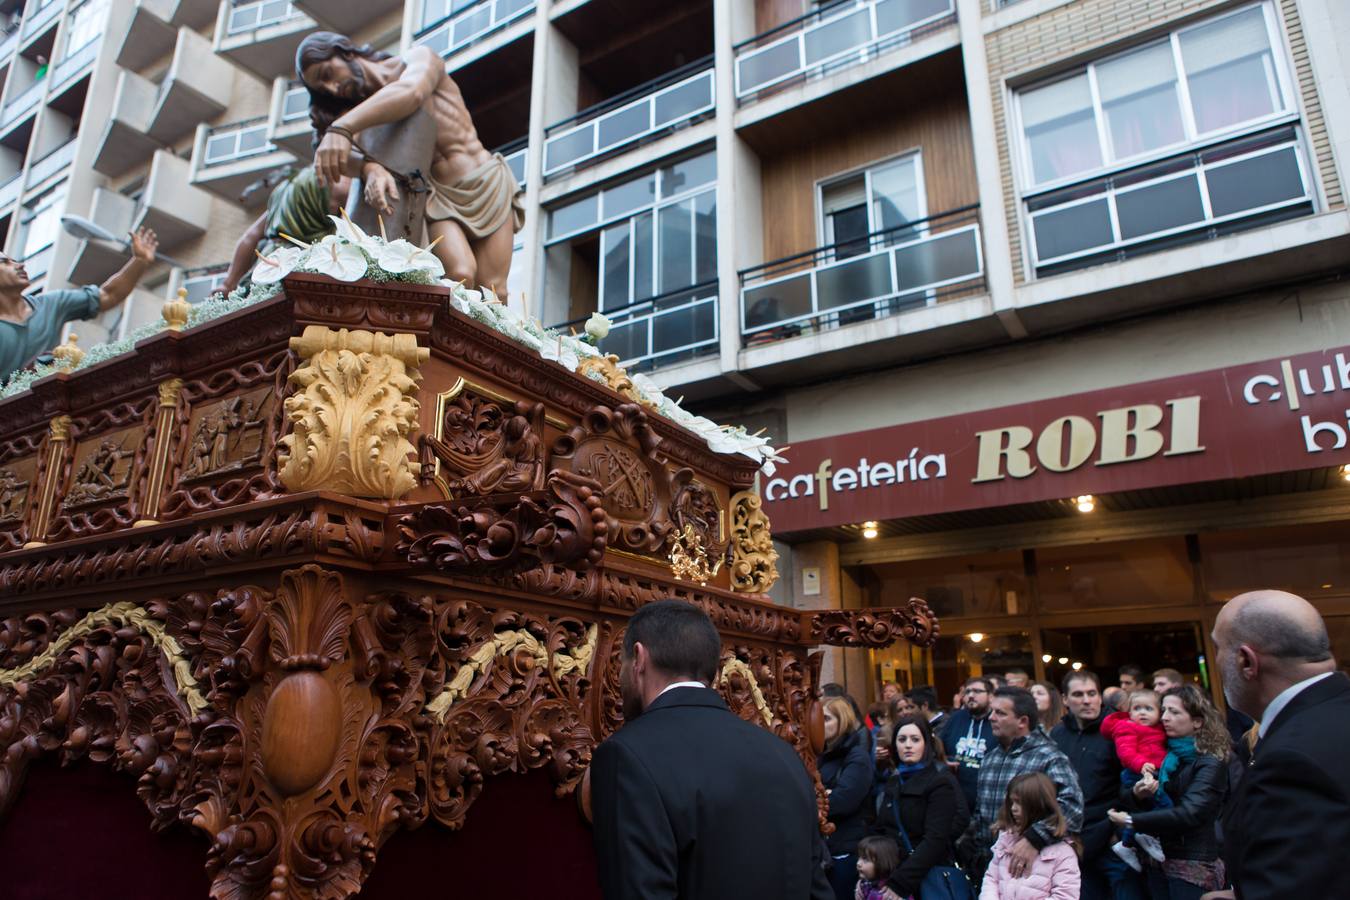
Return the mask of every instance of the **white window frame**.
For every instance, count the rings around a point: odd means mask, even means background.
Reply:
[[[822,248],[832,244],[825,209],[825,193],[829,188],[842,182],[854,179],[860,175],[864,176],[864,193],[868,219],[868,236],[879,231],[875,216],[872,187],[872,172],[910,158],[914,160],[919,207],[919,221],[926,220],[930,214],[927,199],[926,178],[921,147],[915,147],[853,169],[816,180],[815,189],[816,247]],[[916,227],[916,234],[927,235],[928,229],[926,223]],[[828,261],[834,261],[834,254],[830,253]],[[868,252],[872,251],[869,240]]]
[[[1292,76],[1282,28],[1270,0],[1245,5],[1173,30],[1167,34],[1102,57],[1051,78],[1019,87],[1012,91],[1012,124],[1017,133],[1015,166],[1022,189],[1022,199],[1084,181],[1089,181],[1120,170],[1174,155],[1187,149],[1213,143],[1300,118],[1301,112]],[[1262,9],[1281,107],[1268,115],[1232,126],[1203,133],[1197,132],[1179,40],[1183,34],[1256,8]],[[1097,85],[1096,67],[1149,46],[1165,42],[1171,43],[1183,132],[1181,141],[1127,157],[1108,160],[1109,141],[1106,122]],[[1022,119],[1021,100],[1026,93],[1085,73],[1088,79],[1099,147],[1104,162],[1098,167],[1042,183],[1036,183],[1032,164],[1032,155]]]

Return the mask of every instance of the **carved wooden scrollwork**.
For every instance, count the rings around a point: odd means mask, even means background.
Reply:
[[[635,553],[656,554],[661,550],[674,526],[669,512],[676,478],[656,452],[662,441],[649,424],[647,416],[637,404],[624,404],[614,409],[599,405],[588,412],[581,423],[554,442],[550,459],[554,468],[572,472],[597,481],[604,496],[609,528],[609,546]]]
[[[549,475],[546,492],[508,497],[489,497],[461,504],[429,504],[401,517],[398,524],[400,538],[395,551],[412,564],[445,570],[510,571],[545,563],[584,569],[601,562],[609,531],[598,482],[570,472],[556,471]]]
[[[733,589],[741,592],[766,593],[779,578],[776,567],[777,553],[773,546],[768,516],[762,511],[762,501],[758,494],[744,490],[731,498],[730,572]]]
[[[904,607],[881,609],[833,610],[811,613],[810,635],[812,639],[831,646],[882,648],[903,639],[917,646],[925,647],[932,646],[939,636],[939,623],[924,600],[912,597]]]

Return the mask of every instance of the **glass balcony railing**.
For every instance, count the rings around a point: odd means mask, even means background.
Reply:
[[[35,9],[29,11],[22,27],[22,38],[26,39],[32,36],[54,21],[60,14],[64,5],[60,0],[47,0]]]
[[[28,112],[35,108],[42,94],[46,79],[33,84],[7,103],[0,114],[0,128],[6,127],[18,120]]]
[[[19,172],[0,178],[0,214],[8,211],[19,195],[23,182]]]
[[[1214,144],[1024,198],[1031,235],[1031,252],[1037,275],[1043,276],[1123,259],[1143,253],[1211,238],[1313,212],[1313,195],[1296,126],[1288,125]]]
[[[752,101],[766,92],[863,62],[886,50],[907,43],[919,35],[949,23],[955,16],[954,0],[855,0],[830,5],[735,46],[736,96],[741,103]]]
[[[54,250],[54,246],[50,243],[24,258],[24,268],[30,280],[36,282],[47,274],[50,269]]]
[[[431,47],[443,58],[448,58],[468,46],[502,29],[532,12],[536,5],[535,0],[484,0],[467,6],[445,0],[427,0],[423,9],[423,26],[415,38],[414,43]]]
[[[549,127],[545,142],[544,173],[545,177],[579,166],[677,126],[689,123],[713,112],[715,105],[714,75],[710,60],[702,60],[660,80],[639,87],[573,118]]]
[[[626,369],[637,373],[698,356],[717,352],[719,343],[718,287],[717,281],[711,281],[614,310],[604,310],[611,323],[609,334],[597,346],[604,353],[617,355]],[[580,331],[587,319],[583,318],[557,326],[565,330],[571,326]]]
[[[267,138],[268,123],[265,118],[257,118],[212,129],[208,132],[203,156],[202,167],[207,168],[233,162],[273,151],[277,148]]]
[[[254,0],[254,2],[237,3],[230,9],[227,20],[226,33],[231,36],[286,22],[293,19],[306,19],[306,15],[295,8],[291,0]]]
[[[53,85],[58,87],[65,84],[90,67],[97,55],[102,39],[102,34],[95,39],[88,42],[68,55],[57,64],[52,74]]]
[[[977,207],[972,205],[898,227],[817,249],[741,271],[741,328],[747,345],[771,342],[933,304],[941,297],[983,287],[984,279]]]
[[[30,166],[26,184],[31,187],[45,181],[68,167],[73,160],[76,148],[76,139],[71,139],[66,144],[36,161]]]
[[[501,153],[521,188],[525,188],[526,180],[526,171],[528,156],[528,150],[527,139],[523,138],[498,148],[496,152]]]
[[[215,265],[193,269],[185,270],[182,286],[187,292],[186,298],[189,303],[196,304],[209,299],[212,294],[220,290],[223,284],[229,268],[229,263],[220,263]]]
[[[0,36],[0,64],[8,60],[19,43],[20,37],[19,28],[17,24],[12,26],[7,32]]]

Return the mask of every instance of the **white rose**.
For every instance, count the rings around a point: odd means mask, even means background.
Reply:
[[[585,332],[597,341],[603,339],[609,334],[611,326],[610,320],[600,312],[594,312],[587,321],[585,325]]]

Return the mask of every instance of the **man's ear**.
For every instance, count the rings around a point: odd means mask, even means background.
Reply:
[[[645,645],[639,641],[634,643],[633,648],[633,669],[634,673],[643,673],[647,670],[650,660],[650,656]]]
[[[1255,681],[1259,675],[1260,669],[1260,660],[1258,652],[1249,645],[1242,644],[1237,648],[1238,664],[1238,671],[1243,679],[1249,681]]]

